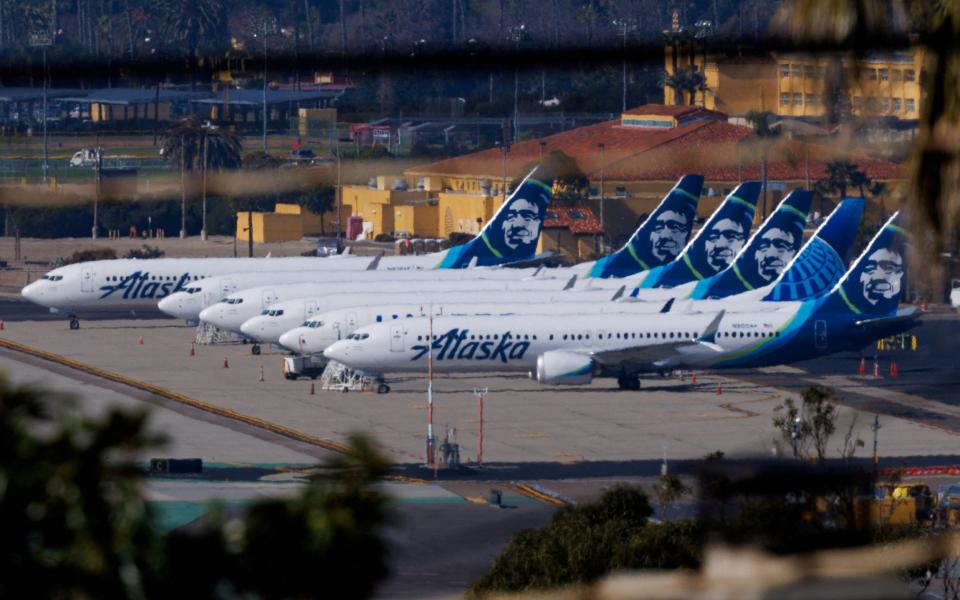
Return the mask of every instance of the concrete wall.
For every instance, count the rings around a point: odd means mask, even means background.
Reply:
[[[438,205],[421,204],[423,205],[407,205],[394,207],[394,231],[410,233],[416,237],[440,237],[439,210]]]

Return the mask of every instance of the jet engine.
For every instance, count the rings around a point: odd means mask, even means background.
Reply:
[[[589,384],[592,380],[593,372],[593,363],[590,357],[577,353],[562,351],[548,351],[537,357],[536,376],[537,381],[542,384],[577,385]]]

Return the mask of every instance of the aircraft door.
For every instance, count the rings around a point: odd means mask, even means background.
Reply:
[[[317,313],[317,303],[315,300],[305,301],[304,312],[304,319],[305,321],[315,314]]]
[[[404,338],[403,327],[400,325],[394,325],[390,327],[390,346],[391,352],[404,352]]]
[[[347,328],[351,331],[355,330],[358,326],[357,313],[355,312],[347,312],[345,321]]]
[[[275,302],[277,297],[274,290],[264,290],[262,293],[262,307],[266,307]]]
[[[332,322],[332,328],[336,331],[337,341],[343,339],[343,332],[341,326],[341,324],[339,320]]]
[[[95,291],[95,272],[90,269],[83,269],[81,276],[81,292],[86,292],[91,293]]]
[[[233,287],[232,280],[227,278],[221,280],[221,286],[222,294],[224,297],[228,295],[233,291]]]
[[[816,349],[823,350],[827,348],[828,343],[827,324],[825,320],[816,320],[814,324],[814,344]]]

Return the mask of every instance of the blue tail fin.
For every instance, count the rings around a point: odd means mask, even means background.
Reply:
[[[663,287],[673,287],[692,281],[705,279],[727,268],[744,245],[750,233],[762,182],[746,182],[741,184],[730,194],[693,239],[684,249],[680,256],[669,264],[650,273],[641,284],[640,288]]]
[[[772,289],[762,300],[767,301],[794,301],[811,299],[829,292],[843,274],[856,237],[856,233],[864,210],[864,201],[860,199],[846,199],[840,203],[804,246],[798,256],[794,258],[776,281]]]
[[[668,263],[673,260],[687,243],[693,224],[704,179],[701,175],[684,175],[675,185],[658,206],[640,226],[626,244],[618,251],[596,261],[587,277],[624,277]]]
[[[907,267],[907,245],[910,235],[901,225],[901,216],[899,212],[894,214],[875,236],[864,251],[824,300],[818,311],[834,314],[852,314],[864,319],[884,317],[896,314]]]
[[[723,298],[759,288],[772,283],[783,271],[803,245],[803,233],[812,198],[811,192],[797,188],[784,198],[774,212],[770,215],[737,256],[731,267],[698,283],[690,295],[690,299]]]
[[[445,269],[466,268],[475,257],[477,266],[491,266],[526,260],[534,257],[548,206],[552,195],[553,178],[544,166],[537,166],[520,184],[486,225],[477,237],[463,245],[450,248],[436,267]]]

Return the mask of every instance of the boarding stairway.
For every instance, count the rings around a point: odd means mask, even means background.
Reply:
[[[329,361],[320,377],[320,386],[321,390],[357,391],[364,391],[377,388],[378,384],[377,380],[372,377],[360,375],[345,365],[334,361]]]
[[[195,342],[198,345],[206,345],[221,344],[233,341],[229,333],[208,323],[201,323],[196,327]]]

